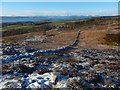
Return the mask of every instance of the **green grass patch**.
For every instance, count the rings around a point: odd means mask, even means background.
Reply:
[[[0,27],[0,33],[2,31],[2,27]]]
[[[28,25],[25,26],[21,25],[11,25],[9,26],[3,27],[1,31],[3,31],[14,30],[19,29],[30,29],[34,26]]]
[[[40,32],[46,29],[47,28],[42,27],[42,26],[28,25],[11,25],[3,27],[1,31],[0,32],[2,32],[3,37],[4,36],[8,36],[15,35],[28,33],[33,32]]]

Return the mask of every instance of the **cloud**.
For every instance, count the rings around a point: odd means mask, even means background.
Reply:
[[[98,13],[100,15],[108,15],[106,16],[111,15],[118,15],[118,10],[99,10]]]
[[[10,15],[8,12],[3,12],[3,16],[9,16],[7,15],[12,16],[63,16],[76,15],[80,15],[80,12],[76,11],[68,11],[64,10],[58,11],[35,11],[25,10],[25,11],[13,13],[12,11]]]
[[[3,12],[3,16],[74,16],[87,15],[85,16],[89,15],[96,16],[94,15],[105,16],[118,15],[118,10],[101,10],[95,11],[91,12],[93,11],[89,12],[82,12],[78,10],[70,11],[71,10],[67,11],[69,10],[65,11],[67,10],[55,11],[38,11],[25,10],[25,11],[13,13],[15,12],[11,12],[11,14],[8,13],[10,12]]]

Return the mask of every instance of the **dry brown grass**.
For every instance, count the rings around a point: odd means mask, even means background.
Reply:
[[[114,45],[111,45],[107,43],[109,40],[106,40],[106,35],[107,35],[109,31],[114,30],[115,27],[114,26],[109,28],[105,27],[107,28],[103,28],[101,25],[102,29],[101,30],[99,25],[99,29],[98,27],[96,30],[89,29],[91,30],[83,30],[81,31],[80,42],[78,45],[79,50],[80,49],[86,48],[90,48],[105,49],[110,49],[114,47]],[[112,38],[112,42],[116,41],[117,40],[118,42],[119,39],[118,38],[120,35],[116,35],[118,36],[112,36],[117,38],[108,37],[111,38]]]
[[[71,58],[67,61],[70,62],[77,62],[79,60],[76,58]]]
[[[50,30],[51,31],[47,31],[46,34],[47,35],[43,35],[43,32],[35,32],[23,34],[11,36],[5,37],[3,37],[3,43],[9,43],[7,42],[12,43],[17,43],[21,44],[23,43],[25,39],[31,38],[35,36],[44,36],[46,37],[45,38],[43,42],[38,41],[36,42],[25,43],[26,45],[34,48],[43,49],[54,49],[60,47],[62,47],[69,44],[73,43],[73,42],[75,39],[78,31],[76,30],[70,31],[68,30],[64,31]]]
[[[104,30],[83,30],[85,31],[81,31],[80,42],[78,46],[80,48],[99,48],[101,44],[102,45],[103,45],[105,41],[104,38],[106,34],[106,31]]]
[[[120,30],[111,30],[113,31],[109,31],[106,35],[105,40],[106,38],[106,43],[109,45],[116,45],[120,46]]]
[[[26,39],[24,38],[29,38],[34,36],[35,35],[42,35],[44,33],[40,32],[31,32],[33,33],[28,33],[24,34],[16,35],[5,37],[2,38],[4,44],[5,43],[9,43],[7,42],[12,43],[20,43],[24,40]]]
[[[46,36],[43,42],[38,42],[34,43],[36,42],[30,43],[28,45],[35,48],[44,49],[42,50],[47,49],[54,49],[60,47],[62,47],[69,44],[73,43],[74,39],[75,40],[77,33],[77,31],[52,31],[52,30],[48,32],[47,31]]]

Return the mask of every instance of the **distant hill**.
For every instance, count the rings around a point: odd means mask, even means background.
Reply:
[[[5,23],[16,22],[34,22],[41,21],[45,21],[56,20],[54,21],[59,20],[73,20],[82,19],[89,18],[93,18],[93,16],[4,16],[0,17],[3,19],[0,21],[1,24],[1,22]]]

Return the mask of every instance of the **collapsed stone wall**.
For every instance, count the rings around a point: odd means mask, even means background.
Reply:
[[[22,53],[18,55],[14,55],[8,56],[7,57],[2,59],[2,64],[7,63],[9,63],[15,60],[18,60],[19,58],[19,60],[23,58],[32,58],[36,56],[37,55],[41,54],[54,53],[58,53],[65,50],[68,50],[77,45],[80,34],[80,31],[79,31],[75,40],[72,44],[67,45],[60,48],[55,49],[43,50],[37,50],[33,52],[29,53]]]

